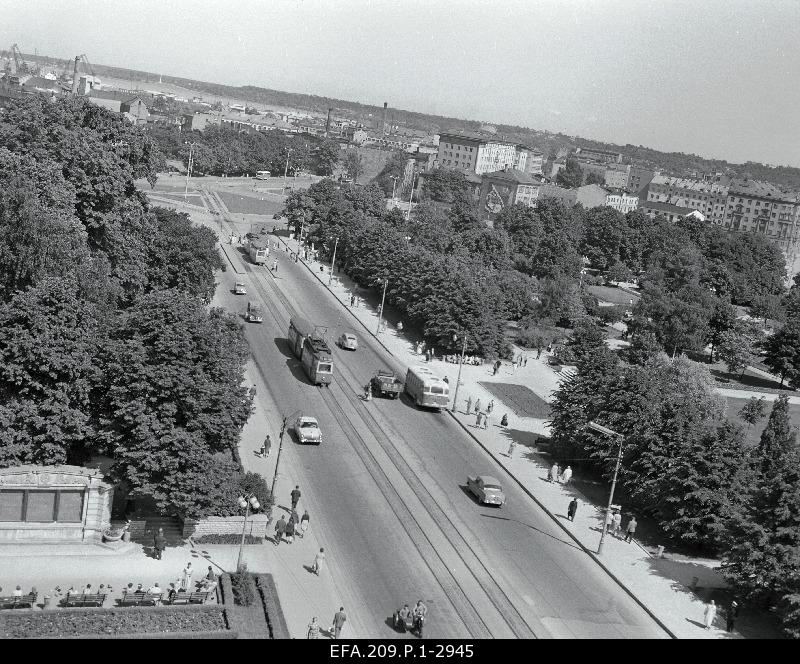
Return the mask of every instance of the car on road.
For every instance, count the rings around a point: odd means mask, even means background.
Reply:
[[[299,416],[295,422],[294,429],[299,443],[308,443],[321,444],[322,436],[318,422],[314,417],[306,416]]]
[[[247,292],[245,284],[241,282],[236,282],[234,288],[234,294],[241,295],[247,294]]]
[[[345,332],[338,338],[337,343],[338,346],[343,349],[348,349],[353,351],[357,350],[358,346],[358,340],[355,334],[349,332]]]
[[[254,322],[263,323],[263,316],[262,311],[260,305],[256,304],[251,301],[248,301],[247,308],[245,316],[248,322]]]
[[[467,488],[477,499],[481,504],[494,505],[500,507],[507,501],[501,485],[494,477],[485,475],[478,475],[467,477]]]

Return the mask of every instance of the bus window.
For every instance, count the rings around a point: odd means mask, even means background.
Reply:
[[[435,386],[433,386],[429,388],[428,393],[433,394],[444,394],[444,390],[443,387]]]
[[[332,364],[328,363],[319,363],[318,366],[317,371],[320,372],[325,372],[330,373],[332,370]]]

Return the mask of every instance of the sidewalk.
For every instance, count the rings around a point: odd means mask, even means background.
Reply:
[[[541,417],[517,416],[511,408],[488,390],[485,384],[504,383],[528,387],[540,400],[549,401],[560,380],[566,373],[557,373],[546,364],[546,353],[537,361],[534,354],[515,347],[515,356],[521,352],[528,357],[527,365],[514,370],[505,362],[495,377],[488,363],[481,366],[463,365],[458,395],[458,413],[451,415],[532,497],[577,542],[604,567],[611,576],[678,638],[744,638],[738,631],[729,634],[724,631],[724,610],[719,611],[713,628],[707,632],[702,625],[705,603],[708,597],[724,591],[725,583],[718,571],[719,561],[665,553],[663,559],[636,542],[626,543],[607,534],[601,556],[595,554],[599,540],[605,503],[595,505],[578,486],[594,494],[607,495],[607,486],[593,486],[575,477],[569,486],[547,482],[548,469],[553,461],[545,451],[537,448],[538,437],[548,435],[547,412],[536,413]],[[390,323],[377,337],[378,312],[365,304],[350,308],[350,296],[356,286],[344,273],[335,275],[329,288],[330,266],[320,273],[320,262],[303,261],[318,280],[352,315],[353,329],[359,334],[371,334],[404,366],[426,362],[424,356],[417,355],[412,343]],[[473,404],[478,397],[484,406],[494,398],[492,424],[488,430],[475,428],[475,415],[465,415],[466,400],[471,396]],[[453,394],[459,365],[435,360],[428,364],[439,376],[448,376]],[[566,520],[566,507],[574,495],[580,503],[574,523]],[[296,250],[297,240],[280,239],[292,250]],[[504,413],[508,416],[508,427],[500,427],[499,422]],[[547,411],[543,404],[538,404],[540,410]],[[755,635],[755,628],[747,631]]]

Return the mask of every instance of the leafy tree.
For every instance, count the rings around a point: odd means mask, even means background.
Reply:
[[[761,294],[753,296],[751,302],[750,311],[750,315],[755,318],[759,318],[763,319],[764,328],[766,327],[768,319],[776,319],[780,320],[783,316],[782,304],[780,296],[770,294]]]
[[[336,141],[330,140],[325,140],[314,152],[314,160],[316,168],[316,174],[324,176],[331,176],[339,163],[340,159],[340,150],[339,145]]]
[[[625,360],[630,363],[644,366],[652,362],[656,356],[663,352],[663,348],[654,333],[647,331],[643,331],[632,336],[631,345],[622,351],[622,355]]]
[[[217,508],[216,499],[234,479],[239,469],[234,455],[241,429],[250,414],[251,400],[242,386],[244,365],[248,356],[248,349],[239,324],[234,316],[216,308],[207,313],[203,301],[176,290],[165,290],[143,296],[116,320],[101,353],[103,376],[96,388],[95,398],[103,405],[105,428],[115,461],[112,471],[117,478],[127,480],[136,493],[151,495],[164,513],[175,512],[190,516],[214,514]]]
[[[422,191],[423,195],[437,201],[444,203],[452,203],[458,199],[465,197],[468,193],[469,187],[465,174],[460,171],[441,168],[439,168],[425,174],[424,182],[422,186]]]
[[[589,172],[586,177],[585,182],[586,185],[597,184],[602,186],[606,183],[604,177],[594,172]]]
[[[85,457],[94,432],[90,391],[97,372],[93,354],[101,335],[93,306],[82,297],[75,276],[54,277],[48,276],[41,279],[37,285],[16,293],[6,304],[0,304],[0,423],[0,468],[23,464],[40,464],[81,463]]]
[[[352,178],[353,182],[357,183],[359,178],[364,173],[364,164],[363,157],[355,150],[348,150],[343,160],[343,166],[349,177]]]
[[[602,348],[606,347],[606,335],[604,330],[589,320],[583,320],[575,328],[571,337],[567,344],[567,347],[578,363],[584,362],[588,356],[596,354]]]
[[[583,224],[579,207],[569,208],[559,201],[549,199],[537,203],[536,212],[542,224],[542,233],[534,260],[533,274],[539,278],[556,278],[562,275],[570,279],[577,280],[583,265],[579,249],[583,233]]]
[[[797,444],[796,431],[789,425],[788,398],[782,394],[776,401],[754,459],[756,472],[752,484],[753,490],[744,508],[733,515],[728,526],[728,543],[724,573],[739,593],[752,600],[764,600],[769,604],[776,604],[788,635],[796,635],[798,630],[796,597],[800,588],[800,501],[800,451]]]
[[[539,280],[539,316],[565,326],[571,326],[585,316],[585,308],[581,298],[581,294],[577,284],[562,275],[554,279],[544,278]]]
[[[403,177],[406,166],[407,156],[403,153],[397,152],[392,154],[374,181],[381,189],[386,197],[391,197],[393,192],[396,197],[402,195],[403,191]]]
[[[718,354],[718,358],[726,364],[728,370],[731,374],[738,373],[742,375],[747,367],[753,360],[753,350],[752,343],[748,336],[734,328],[722,333],[719,339]]]
[[[606,274],[606,278],[607,282],[614,282],[618,283],[626,280],[630,275],[630,271],[626,268],[624,264],[619,261],[617,261],[611,265]]]
[[[495,220],[495,229],[502,230],[508,234],[511,242],[511,249],[515,266],[519,271],[532,275],[535,270],[535,258],[538,252],[539,244],[544,232],[542,221],[534,208],[520,204],[515,204],[503,208]]]
[[[748,423],[749,426],[752,427],[765,416],[765,396],[758,397],[750,397],[742,408],[737,413],[740,418]]]
[[[556,177],[556,184],[565,188],[572,189],[580,187],[583,182],[583,172],[577,160],[572,159],[568,159],[565,168],[560,170]]]
[[[714,303],[714,308],[708,324],[708,330],[705,341],[711,345],[709,362],[713,362],[715,348],[719,345],[722,334],[734,328],[736,321],[736,312],[728,300],[717,298]]]
[[[782,386],[787,378],[790,385],[796,385],[800,377],[800,318],[790,318],[777,332],[768,338],[764,344],[765,355],[764,362],[775,374],[780,376]]]

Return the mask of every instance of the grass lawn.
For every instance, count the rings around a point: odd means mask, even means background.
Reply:
[[[726,416],[729,421],[740,424],[744,427],[747,432],[747,443],[750,445],[758,445],[761,434],[766,426],[773,402],[766,402],[765,405],[766,416],[752,427],[738,417],[737,413],[746,403],[748,399],[727,397],[727,409]],[[796,427],[800,427],[800,404],[795,404],[789,403],[789,411],[791,423]]]
[[[640,299],[638,295],[629,293],[614,287],[602,286],[588,286],[587,291],[596,297],[601,301],[622,305],[629,305],[632,298],[635,303]]]
[[[229,192],[220,191],[216,191],[225,204],[231,214],[273,214],[283,209],[283,203],[265,197],[264,200],[254,196],[245,196]]]

